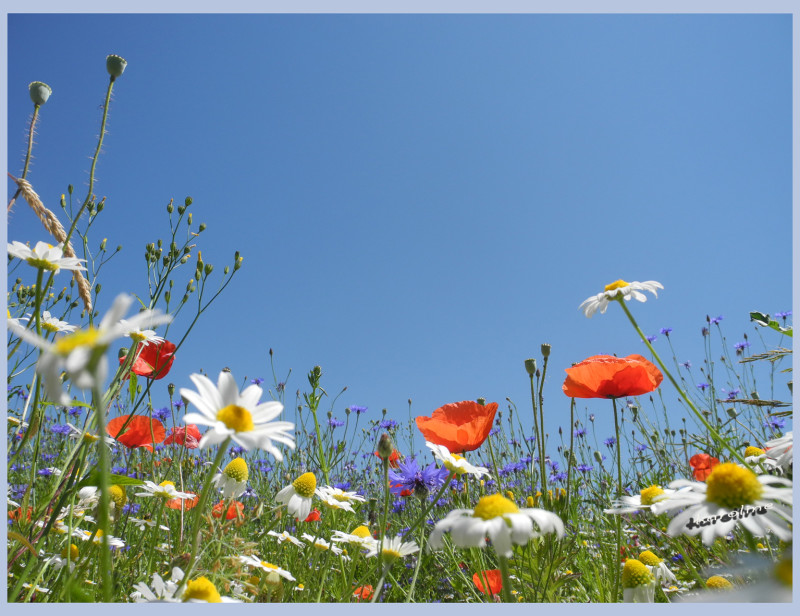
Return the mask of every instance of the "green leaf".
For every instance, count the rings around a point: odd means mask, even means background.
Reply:
[[[109,485],[115,484],[123,486],[126,485],[143,485],[144,481],[123,475],[109,474],[108,477]],[[98,467],[94,467],[79,483],[75,486],[79,488],[87,486],[99,486],[100,480],[100,472]]]
[[[759,312],[750,312],[751,321],[754,321],[761,326],[768,327],[790,337],[793,337],[793,332],[791,327],[787,328],[780,326],[779,322],[773,319],[770,319],[769,315]]]

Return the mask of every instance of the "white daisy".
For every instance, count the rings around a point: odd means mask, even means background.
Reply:
[[[213,583],[204,576],[202,576],[194,580],[188,580],[182,595],[182,601],[194,603],[200,602],[205,603],[241,603],[241,601],[233,598],[221,596]]]
[[[98,529],[96,532],[75,528],[72,535],[86,541],[92,539],[93,543],[100,546],[103,535],[103,531]],[[125,542],[121,539],[108,534],[107,538],[109,546],[115,548],[121,548],[125,546]]]
[[[560,538],[565,533],[562,521],[556,514],[537,508],[518,509],[515,503],[499,494],[494,494],[480,499],[474,510],[466,509],[457,509],[452,511],[442,520],[436,524],[430,537],[429,544],[433,550],[443,547],[443,533],[450,532],[453,543],[459,547],[485,547],[487,534],[498,554],[505,557],[512,556],[512,544],[524,545],[532,538],[548,532],[555,532]],[[535,521],[538,531],[533,527]]]
[[[769,458],[764,450],[753,446],[748,446],[744,452],[745,461],[754,471],[760,474],[762,473],[775,472],[782,473],[783,469],[775,459]]]
[[[279,462],[284,458],[272,441],[276,441],[294,449],[295,445],[293,434],[294,424],[286,421],[270,421],[282,413],[283,406],[280,402],[274,401],[258,403],[263,392],[259,386],[251,384],[240,393],[234,377],[230,372],[222,371],[219,376],[217,387],[206,376],[195,374],[189,376],[199,392],[183,388],[180,391],[181,396],[196,407],[197,413],[188,413],[183,419],[186,424],[192,423],[212,427],[203,436],[200,442],[200,448],[221,443],[229,436],[238,444],[248,450],[255,448],[264,449],[273,455]]]
[[[379,549],[380,543],[376,541],[370,546],[366,556],[369,557],[377,556],[380,551],[384,562],[390,563],[396,560],[419,552],[419,546],[413,541],[407,542],[403,542],[402,537],[398,535],[392,538],[386,537],[383,538],[382,549]]]
[[[242,457],[237,457],[229,463],[222,472],[214,477],[213,482],[217,488],[222,490],[223,497],[228,498],[237,498],[245,492],[249,473],[246,462]]]
[[[733,463],[722,463],[715,466],[704,483],[681,480],[670,483],[671,488],[685,488],[670,497],[653,505],[652,512],[658,514],[676,509],[682,510],[670,523],[667,532],[670,536],[685,534],[692,536],[700,534],[705,545],[711,545],[716,537],[724,537],[740,524],[754,536],[761,537],[770,531],[783,540],[790,540],[792,533],[786,522],[792,521],[792,482],[783,478],[767,475],[756,475],[752,470]]]
[[[298,539],[289,533],[285,531],[279,533],[275,531],[270,530],[267,534],[276,538],[279,543],[283,543],[287,541],[299,547],[304,547],[305,545],[302,541]]]
[[[302,538],[306,540],[318,550],[323,551],[331,550],[332,553],[337,555],[342,554],[343,550],[340,548],[334,546],[330,543],[319,537],[314,537],[307,533],[302,534]]]
[[[327,507],[334,509],[339,509],[354,513],[354,510],[350,502],[364,502],[365,498],[359,495],[355,492],[347,492],[340,489],[329,486],[322,486],[315,491],[317,495]]]
[[[469,474],[479,477],[483,475],[490,477],[488,469],[484,467],[477,467],[472,465],[462,456],[458,454],[452,454],[446,446],[436,444],[429,442],[425,442],[426,446],[431,450],[435,458],[443,463],[444,467],[453,472],[457,473],[458,475]]]
[[[65,405],[70,402],[70,397],[62,390],[61,373],[66,372],[68,377],[77,388],[86,390],[94,387],[95,383],[104,383],[107,375],[107,359],[105,353],[112,341],[122,336],[119,320],[130,308],[133,298],[124,294],[118,296],[109,310],[104,316],[97,328],[91,327],[80,329],[59,338],[52,342],[22,327],[9,323],[8,328],[28,343],[43,349],[36,368],[37,372],[44,376],[45,389],[50,400]],[[132,317],[130,322],[141,326],[154,325],[171,322],[171,317],[152,310],[145,310]]]
[[[43,311],[40,321],[42,329],[50,333],[71,333],[75,331],[77,327],[59,319],[51,315],[49,311]]]
[[[647,291],[653,293],[657,298],[657,289],[661,289],[665,288],[657,281],[635,282],[629,283],[623,280],[618,280],[606,286],[603,292],[591,297],[587,299],[579,306],[590,319],[597,310],[602,314],[606,312],[609,302],[621,297],[628,301],[633,298],[641,302],[645,302],[647,298],[641,291]]]
[[[316,491],[316,478],[313,473],[307,472],[297,478],[293,483],[279,491],[276,495],[275,500],[287,506],[287,510],[290,515],[301,521],[306,519],[310,513],[313,497]]]
[[[239,560],[243,563],[251,567],[258,568],[268,572],[276,574],[290,581],[296,581],[293,575],[289,572],[277,566],[262,560],[255,556],[249,555],[251,556],[239,556]]]
[[[167,480],[157,484],[151,481],[146,480],[143,485],[139,486],[145,492],[137,492],[135,496],[154,497],[160,497],[166,500],[173,499],[190,500],[194,498],[194,494],[178,491],[175,486],[174,482]]]
[[[650,550],[646,550],[639,555],[638,560],[648,567],[654,578],[657,584],[666,585],[674,585],[678,583],[676,576],[670,570],[662,558],[659,557]]]
[[[786,470],[792,465],[793,457],[793,432],[788,432],[783,436],[772,440],[765,443],[765,454],[769,459],[774,461],[781,469]]]
[[[139,325],[130,322],[124,319],[120,320],[120,326],[122,329],[122,335],[130,338],[134,341],[140,343],[144,346],[151,342],[160,343],[166,340],[162,337],[158,336],[154,330],[148,329],[144,329]]]
[[[41,241],[37,243],[33,249],[26,245],[18,241],[14,241],[8,245],[8,254],[12,256],[26,261],[32,266],[42,270],[51,271],[58,273],[61,269],[70,270],[87,270],[81,263],[86,260],[72,257],[63,257],[63,243],[56,246]]]
[[[623,602],[628,603],[654,603],[655,580],[649,568],[637,559],[629,558],[625,562],[622,573],[621,579],[623,590]]]
[[[657,485],[653,485],[640,491],[640,495],[623,495],[618,499],[612,501],[612,507],[603,511],[608,514],[616,514],[631,513],[643,509],[651,510],[655,503],[669,498],[676,490],[664,489]]]
[[[346,533],[342,531],[335,530],[331,540],[336,543],[347,543],[369,549],[378,544],[378,540],[373,537],[369,529],[366,526],[362,525],[355,529],[350,533]]]
[[[179,567],[173,567],[170,579],[166,581],[162,579],[160,575],[154,573],[152,577],[152,582],[150,586],[143,582],[134,585],[135,592],[131,594],[131,598],[136,602],[177,602],[181,601],[175,595],[180,583],[184,576],[184,572]]]

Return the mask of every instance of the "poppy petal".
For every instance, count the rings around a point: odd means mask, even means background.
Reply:
[[[139,415],[124,415],[111,419],[106,426],[106,430],[109,435],[128,448],[144,447],[153,452],[153,445],[164,441],[166,434],[165,428],[160,421]]]

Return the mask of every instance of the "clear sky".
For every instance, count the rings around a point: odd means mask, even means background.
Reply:
[[[220,271],[238,249],[246,261],[232,284],[200,322],[155,396],[166,402],[166,381],[189,387],[188,375],[202,368],[213,376],[227,365],[237,378],[269,377],[268,349],[273,347],[280,377],[292,368],[288,392],[304,387],[307,370],[319,363],[329,393],[348,387],[333,411],[339,418],[348,404],[369,406],[368,417],[407,418],[407,398],[413,398],[412,415],[429,413],[444,403],[483,396],[502,405],[508,395],[529,416],[529,385],[523,364],[545,341],[553,344],[545,406],[550,433],[568,422],[569,403],[560,390],[566,367],[591,355],[645,353],[619,308],[587,320],[577,307],[615,279],[662,282],[660,297],[631,307],[648,335],[668,326],[679,360],[701,364],[704,317],[723,315],[729,347],[753,330],[747,312],[791,310],[791,15],[204,15],[9,15],[8,158],[12,174],[21,170],[31,107],[26,85],[35,79],[52,85],[53,95],[42,109],[30,182],[52,210],[70,182],[82,198],[99,128],[109,52],[126,57],[129,67],[116,85],[95,191],[108,199],[91,237],[125,249],[104,268],[98,309],[105,312],[117,292],[146,293],[143,245],[167,234],[165,203],[192,195],[195,223],[208,223],[200,242],[204,258]],[[25,204],[19,201],[9,219],[8,239],[35,242],[47,236]],[[587,405],[609,435],[608,403],[598,400]],[[191,265],[175,282],[180,289],[194,272]],[[677,399],[665,383],[666,400]]]

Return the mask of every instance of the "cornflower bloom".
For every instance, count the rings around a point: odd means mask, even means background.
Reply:
[[[390,470],[389,477],[392,493],[399,494],[406,489],[420,496],[426,496],[430,492],[439,488],[451,473],[446,469],[439,469],[433,464],[421,469],[415,459],[404,462],[398,462],[398,471]]]

